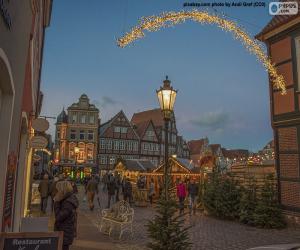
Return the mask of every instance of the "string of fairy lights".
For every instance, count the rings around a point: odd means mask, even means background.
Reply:
[[[189,19],[199,23],[203,25],[206,24],[213,24],[220,28],[226,32],[230,32],[236,40],[239,40],[250,53],[254,54],[257,58],[263,65],[268,72],[275,88],[281,90],[281,94],[286,94],[285,82],[283,76],[278,73],[275,67],[270,60],[259,43],[248,35],[246,31],[239,27],[234,21],[228,20],[224,17],[209,13],[205,11],[191,10],[192,11],[169,12],[165,12],[160,15],[156,16],[150,16],[141,18],[138,25],[134,27],[128,32],[123,36],[117,40],[117,45],[123,48],[134,42],[136,40],[143,38],[145,35],[144,31],[154,32],[159,30],[162,28],[170,27],[184,22]]]

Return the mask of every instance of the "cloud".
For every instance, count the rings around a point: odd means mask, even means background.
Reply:
[[[219,110],[219,111],[208,112],[195,119],[191,119],[190,122],[192,125],[200,127],[209,129],[219,133],[222,133],[224,130],[229,121],[229,114]]]
[[[95,100],[93,100],[92,103],[97,106],[104,108],[110,106],[114,106],[118,104],[118,102],[110,97],[106,96],[104,96],[99,100],[101,101]]]

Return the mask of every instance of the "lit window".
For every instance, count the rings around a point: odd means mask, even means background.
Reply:
[[[85,138],[84,130],[80,130],[80,135],[79,136],[80,140],[84,140]]]
[[[70,139],[75,140],[76,138],[76,130],[71,130],[70,135]]]
[[[89,160],[93,160],[94,157],[93,156],[94,149],[93,151],[94,148],[93,145],[88,145],[87,148],[87,159]]]
[[[110,164],[114,164],[115,162],[115,156],[111,156],[110,160]]]
[[[88,133],[88,140],[94,140],[94,132],[91,130],[89,130]]]

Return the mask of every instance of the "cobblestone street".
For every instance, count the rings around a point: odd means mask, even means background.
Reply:
[[[243,225],[236,222],[221,220],[199,214],[192,216],[186,215],[186,224],[193,226],[190,230],[193,249],[201,250],[208,249],[241,250],[257,246],[275,244],[300,242],[300,229],[290,228],[282,230],[271,230],[259,229]],[[78,227],[78,237],[71,249],[76,250],[103,249],[107,250],[120,249],[144,249],[148,240],[145,225],[150,218],[154,215],[154,209],[149,207],[148,208],[134,207],[135,214],[133,230],[134,232],[132,239],[129,232],[125,232],[121,240],[118,240],[118,231],[110,237],[99,232],[97,226],[100,219],[100,209],[97,203],[94,212],[89,211],[86,202],[82,202],[83,198],[81,193],[79,197],[81,205],[79,210]],[[106,197],[101,192],[101,206],[103,209],[106,205]]]

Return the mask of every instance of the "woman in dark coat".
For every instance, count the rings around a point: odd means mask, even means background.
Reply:
[[[73,192],[73,188],[70,182],[66,181],[60,181],[55,185],[58,191],[55,197],[54,196],[55,225],[54,227],[55,231],[64,231],[63,240],[63,250],[69,250],[70,246],[73,242],[74,237],[76,237],[77,229],[77,214],[76,210],[79,204],[78,200],[76,196]]]

